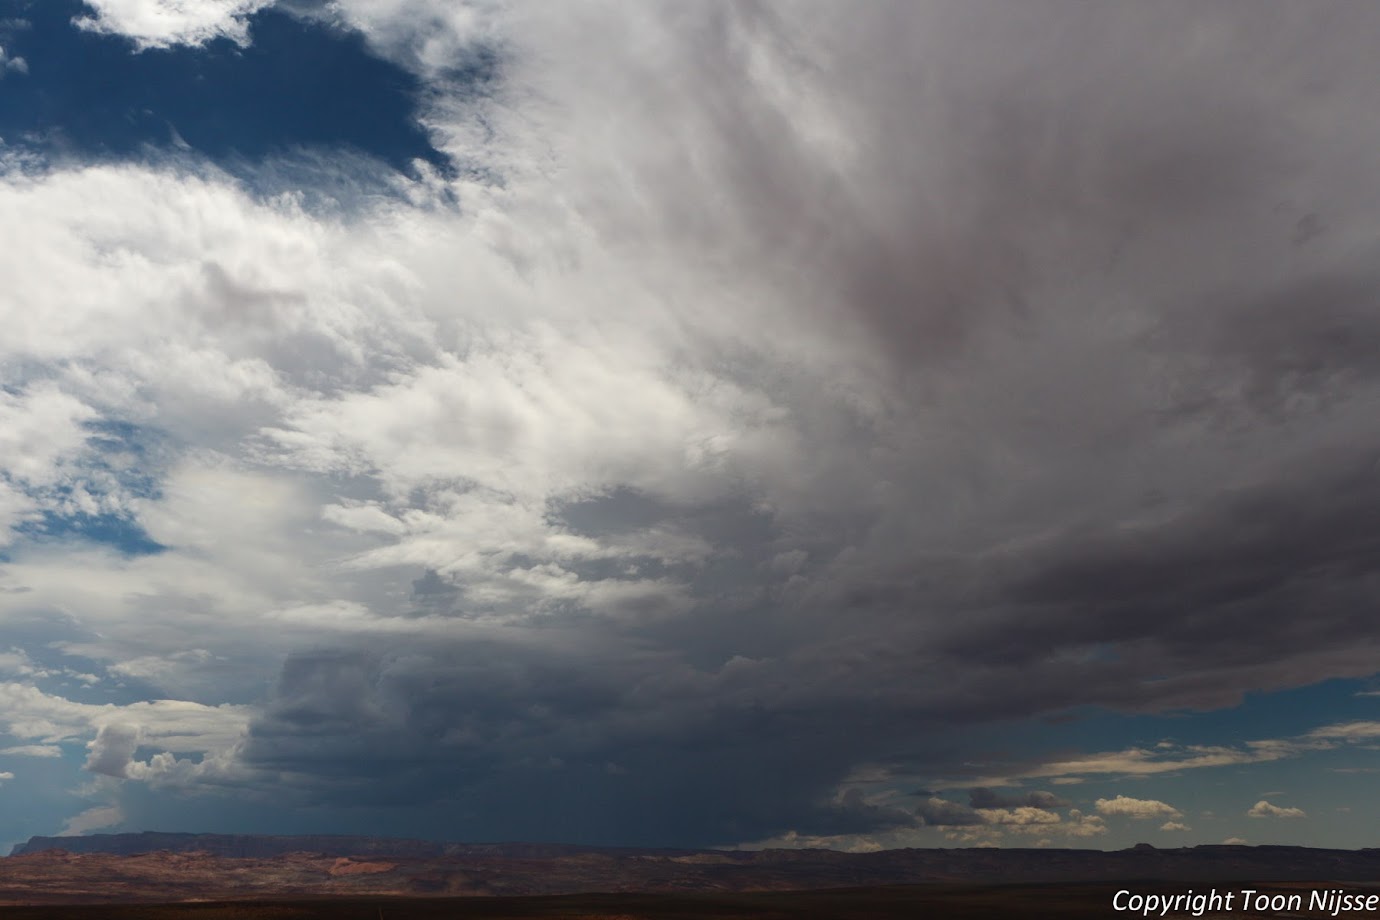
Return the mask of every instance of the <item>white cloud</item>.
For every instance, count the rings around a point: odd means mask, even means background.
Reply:
[[[1246,813],[1247,816],[1258,818],[1303,818],[1307,815],[1303,810],[1292,807],[1282,807],[1274,805],[1263,799],[1254,804]]]
[[[882,839],[869,835],[819,835],[805,834],[792,830],[768,839],[739,844],[731,848],[750,851],[755,850],[783,848],[818,848],[835,850],[843,852],[876,852],[890,847],[889,842],[881,842],[888,839],[885,835],[879,835]]]
[[[20,683],[0,683],[0,732],[45,743],[14,748],[14,753],[45,757],[56,742],[89,739],[86,769],[99,775],[146,781],[155,784],[174,784],[192,788],[243,769],[232,766],[233,756],[244,736],[252,710],[246,706],[229,705],[209,706],[188,701],[158,700],[119,705],[77,703]],[[155,753],[145,762],[134,758],[139,748],[151,748]],[[180,754],[194,755],[198,762],[176,757]]]
[[[1192,830],[1189,826],[1177,821],[1166,821],[1160,828],[1161,831],[1170,832],[1186,832]]]
[[[13,772],[0,772],[0,784],[8,781],[14,779],[15,775]]]
[[[73,556],[28,554],[13,577],[40,593],[26,602],[67,604],[119,635],[134,626],[120,600],[155,583],[165,586],[167,606],[195,601],[225,611],[294,609],[338,601],[369,606],[379,597],[334,597],[345,584],[310,577],[332,562],[358,572],[428,566],[469,584],[472,597],[502,613],[571,602],[610,612],[684,610],[683,588],[659,579],[576,580],[568,563],[633,556],[695,564],[713,551],[702,539],[664,527],[590,538],[553,526],[547,516],[552,501],[590,496],[619,484],[677,501],[711,498],[736,488],[742,469],[729,458],[771,453],[784,425],[781,411],[762,395],[700,372],[680,371],[648,330],[600,308],[571,313],[568,304],[639,295],[614,276],[564,282],[562,291],[532,292],[484,244],[462,245],[488,211],[473,219],[388,208],[350,227],[307,217],[289,201],[255,202],[224,181],[128,167],[94,167],[34,179],[15,176],[0,192],[23,218],[0,256],[16,301],[37,305],[10,317],[12,332],[0,352],[63,364],[65,377],[10,402],[49,423],[13,451],[19,476],[82,479],[80,421],[106,415],[158,426],[203,449],[162,471],[159,500],[120,497],[120,506],[171,552],[130,563],[85,557],[82,585],[67,577]],[[143,616],[144,635],[114,659],[127,669],[161,647],[133,654],[151,634],[186,648],[194,639],[168,617],[161,632]],[[330,494],[327,475],[367,475],[386,499]],[[36,501],[19,494],[14,519]],[[65,416],[35,401],[59,401]]]
[[[1013,808],[976,809],[986,823],[997,825],[1013,825],[1022,826],[1059,824],[1062,819],[1058,813],[1047,809],[1027,806]]]
[[[1354,741],[1380,737],[1380,722],[1372,721],[1357,721],[1326,726],[1316,729],[1309,733],[1309,737]]]
[[[1165,747],[1159,744],[1153,749],[1131,748],[1120,751],[1090,753],[1079,757],[1015,769],[1010,774],[936,780],[929,783],[937,789],[965,787],[972,785],[992,786],[1011,785],[1022,779],[1047,778],[1054,785],[1083,783],[1087,775],[1116,774],[1130,776],[1149,776],[1195,769],[1268,762],[1295,756],[1307,750],[1325,748],[1329,742],[1296,743],[1272,740],[1252,743],[1243,748],[1199,745]]]
[[[479,42],[491,42],[504,37],[503,21],[507,5],[499,0],[334,0],[329,11],[342,22],[363,32],[378,51],[427,76],[434,76],[462,60]]]
[[[1309,753],[1334,749],[1345,743],[1356,743],[1380,736],[1380,723],[1359,721],[1324,726],[1290,738],[1252,740],[1239,747],[1215,745],[1181,745],[1166,741],[1158,743],[1151,748],[1130,748],[1120,751],[1090,753],[1076,758],[1050,762],[1013,770],[1009,775],[972,777],[926,781],[935,789],[956,788],[975,785],[1008,785],[1030,778],[1048,778],[1053,785],[1080,784],[1090,775],[1115,774],[1130,776],[1149,776],[1188,770],[1271,762],[1303,756]],[[1267,791],[1265,797],[1281,794]]]
[[[93,31],[124,36],[133,40],[139,49],[163,48],[179,44],[201,45],[215,38],[228,38],[242,45],[248,42],[247,18],[254,12],[272,4],[275,0],[87,0],[87,5],[94,9],[94,16],[77,17],[75,21],[79,26]]]
[[[0,674],[33,678],[48,676],[52,673],[37,666],[27,653],[22,649],[13,647],[6,651],[0,651]]]
[[[1070,819],[1061,829],[1067,836],[1083,838],[1103,835],[1109,832],[1100,816],[1080,814],[1074,816],[1071,812]]]
[[[1247,844],[1246,839],[1238,837],[1228,837],[1222,841],[1222,845],[1243,845]]]
[[[25,58],[8,56],[4,48],[0,46],[0,79],[3,79],[6,73],[17,73],[22,75],[28,73],[28,64]]]
[[[64,392],[51,382],[36,383],[20,393],[0,392],[0,450],[4,451],[6,472],[21,483],[32,486],[51,486],[61,479],[63,465],[85,446],[87,435],[81,424],[95,418],[97,413],[83,402]]]
[[[1055,838],[1084,839],[1106,835],[1109,831],[1102,818],[1072,809],[1065,816],[1043,809],[1023,807],[1015,809],[977,809],[980,822],[975,824],[940,824],[930,828],[904,828],[872,834],[810,835],[792,831],[767,839],[738,844],[732,848],[752,850],[775,848],[819,847],[850,852],[872,852],[884,849],[935,846],[934,831],[942,832],[944,840],[975,846],[993,846],[1010,839],[1019,840],[1021,846],[1029,845],[1028,839],[1036,836],[1035,846],[1046,846]],[[957,811],[962,806],[946,803]]]
[[[1147,819],[1157,817],[1166,817],[1177,818],[1183,816],[1179,810],[1168,804],[1157,800],[1137,799],[1118,794],[1114,799],[1098,799],[1095,804],[1098,812],[1108,815],[1126,816],[1137,819]]]
[[[118,825],[125,819],[121,807],[114,805],[92,807],[68,819],[57,836],[79,836],[88,832]]]
[[[996,845],[1014,835],[1017,839],[1033,837],[1051,839],[1048,834],[1075,840],[1103,836],[1109,832],[1102,816],[1083,814],[1079,809],[1071,809],[1066,816],[1053,815],[1053,821],[1048,816],[1030,815],[1015,821],[996,821],[977,826],[959,827],[945,833],[947,839],[970,845],[987,846]],[[894,846],[923,845],[918,843],[892,845]],[[1021,841],[1022,846],[1029,844]]]
[[[32,745],[18,745],[0,749],[0,755],[19,756],[45,758],[54,758],[62,756],[62,748],[56,745]]]

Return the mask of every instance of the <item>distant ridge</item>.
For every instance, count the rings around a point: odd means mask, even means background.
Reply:
[[[399,872],[424,872],[438,878],[457,872],[484,875],[488,887],[525,891],[654,890],[664,885],[728,890],[805,888],[857,884],[891,884],[934,881],[1051,882],[1145,879],[1198,881],[1331,879],[1380,882],[1380,849],[1336,850],[1286,846],[1217,845],[1163,849],[1144,844],[1118,851],[1063,849],[917,848],[854,853],[817,849],[785,849],[754,851],[598,847],[573,845],[514,843],[474,844],[364,836],[268,836],[145,832],[74,837],[34,837],[14,848],[11,857],[78,859],[131,857],[131,865],[150,854],[174,854],[180,865],[192,865],[185,860],[270,860],[296,853],[308,858],[387,861]]]
[[[53,851],[82,854],[139,855],[159,852],[180,853],[201,852],[224,858],[268,858],[294,853],[309,853],[339,857],[385,857],[405,859],[426,859],[464,856],[533,859],[552,858],[588,853],[635,853],[669,856],[711,852],[704,850],[600,847],[561,844],[507,843],[495,844],[451,843],[414,839],[351,835],[245,835],[159,832],[146,832],[55,837],[35,836],[11,849],[10,857]]]
[[[59,837],[35,836],[13,847],[10,856],[17,856],[56,850],[72,853],[101,853],[119,855],[134,855],[158,852],[186,853],[199,851],[230,858],[264,858],[295,852],[312,852],[344,857],[367,856],[391,856],[417,858],[434,858],[446,855],[444,844],[430,841],[341,835],[280,836],[143,832]]]

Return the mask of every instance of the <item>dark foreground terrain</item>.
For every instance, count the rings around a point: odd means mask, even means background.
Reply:
[[[1113,911],[1112,901],[1118,890],[1171,893],[1184,892],[1184,886],[1132,882],[1118,883],[985,886],[939,884],[807,891],[716,894],[606,894],[481,898],[365,898],[147,904],[11,907],[2,911],[6,920],[498,920],[502,918],[548,918],[552,920],[784,920],[795,917],[819,920],[885,920],[926,917],[960,920],[1008,920],[1012,918],[1095,918],[1132,915]],[[1324,917],[1326,912],[1248,911],[1208,912],[1213,918]],[[1290,893],[1337,886],[1327,882],[1283,885],[1251,885],[1265,893]],[[1168,918],[1189,917],[1189,912],[1169,912]]]
[[[162,834],[125,834],[67,838],[34,838],[0,861],[0,905],[252,900],[261,901],[325,897],[360,899],[395,896],[436,897],[507,897],[611,892],[673,895],[841,889],[878,890],[917,883],[983,885],[1109,882],[1122,879],[1156,879],[1203,885],[1258,880],[1280,882],[1328,879],[1351,883],[1380,882],[1380,849],[1333,850],[1280,846],[1207,846],[1161,849],[1143,845],[1120,851],[1057,849],[901,849],[864,853],[796,849],[753,851],[619,849],[533,844],[451,844],[363,837],[283,837]]]
[[[1095,918],[1119,916],[1111,907],[1117,890],[1179,892],[1183,887],[1133,882],[1122,884],[977,886],[965,885],[918,885],[812,891],[715,894],[615,894],[482,898],[370,898],[213,902],[149,905],[98,905],[11,907],[3,910],[4,920],[381,920],[497,920],[501,918],[549,918],[553,920],[781,920],[794,917],[821,920],[884,920],[925,917],[965,920],[1024,918]],[[1286,917],[1289,913],[1238,911],[1210,913],[1215,918]],[[1332,886],[1326,882],[1301,886],[1253,885],[1263,891],[1285,892]],[[1169,913],[1168,917],[1187,917],[1189,913]],[[1326,916],[1307,912],[1295,916]]]
[[[435,918],[580,918],[584,920],[657,920],[661,918],[832,918],[870,920],[898,917],[979,918],[1140,916],[1115,911],[1112,899],[1121,888],[1138,894],[1253,889],[1301,892],[1335,889],[1358,893],[1380,893],[1380,848],[1352,851],[1286,847],[1210,846],[1161,850],[1145,845],[1119,851],[1035,849],[907,849],[855,854],[824,850],[741,851],[620,849],[524,844],[448,844],[383,839],[133,834],[54,839],[34,838],[0,863],[0,918],[70,920],[431,920]],[[1255,912],[1213,910],[1209,917],[1327,917],[1317,910]],[[1152,912],[1156,916],[1183,917],[1188,911]]]

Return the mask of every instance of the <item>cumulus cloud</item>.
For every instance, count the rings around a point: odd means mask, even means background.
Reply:
[[[124,778],[139,744],[139,730],[137,726],[118,723],[102,725],[95,738],[88,746],[90,753],[85,763],[85,768],[90,772],[113,777]]]
[[[1068,836],[1085,838],[1107,834],[1108,830],[1101,816],[1085,814],[1075,809],[1069,812],[1067,822],[1062,831]]]
[[[969,804],[975,809],[995,808],[1031,807],[1045,809],[1064,807],[1071,805],[1069,801],[1050,792],[1037,790],[1019,794],[1009,795],[988,787],[976,787],[969,790]]]
[[[1024,806],[1013,808],[979,809],[984,821],[991,824],[1025,826],[1059,824],[1062,819],[1057,813],[1043,808]]]
[[[32,677],[48,676],[48,672],[37,665],[23,649],[11,647],[8,651],[0,652],[0,672],[21,677]]]
[[[158,700],[119,705],[78,703],[21,683],[0,683],[0,700],[5,714],[0,718],[0,731],[16,737],[45,743],[14,746],[1,752],[20,756],[51,757],[62,756],[57,742],[89,738],[85,769],[96,776],[143,781],[154,786],[177,787],[186,792],[205,792],[223,788],[232,781],[243,785],[248,779],[247,770],[234,759],[243,738],[251,711],[248,707],[229,705],[209,706],[188,701]],[[150,752],[147,761],[135,757],[142,748]]]
[[[998,846],[1013,840],[1020,846],[1028,846],[1032,837],[1036,846],[1052,845],[1055,836],[1071,840],[1086,840],[1108,834],[1108,828],[1101,816],[1085,814],[1078,809],[1071,809],[1064,815],[1039,809],[1022,808],[1013,810],[984,811],[984,823],[974,826],[959,826],[945,831],[948,840],[971,846]],[[927,845],[923,840],[892,844],[904,846]]]
[[[248,18],[256,11],[272,4],[275,0],[87,0],[87,5],[93,9],[93,15],[76,17],[75,24],[92,31],[124,36],[132,40],[138,49],[163,48],[179,44],[200,45],[216,38],[227,38],[242,45],[248,42]]]
[[[1048,802],[1050,807],[1017,804],[1000,806],[988,804],[966,806],[933,795],[918,806],[915,813],[922,823],[929,826],[950,827],[981,825],[1022,826],[1059,824],[1063,820],[1060,814],[1052,810],[1054,802]]]
[[[1254,804],[1245,814],[1254,818],[1303,818],[1307,815],[1303,810],[1293,807],[1282,807],[1274,805],[1263,799]]]
[[[1178,821],[1166,821],[1160,828],[1161,831],[1170,832],[1184,832],[1191,831],[1190,827]]]
[[[1162,801],[1137,799],[1118,794],[1114,799],[1098,799],[1095,804],[1097,811],[1106,815],[1114,815],[1130,817],[1136,819],[1146,819],[1160,817],[1180,818],[1182,814],[1179,810]]]

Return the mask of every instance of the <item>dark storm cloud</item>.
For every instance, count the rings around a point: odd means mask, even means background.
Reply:
[[[1380,278],[1359,266],[1285,282],[1280,288],[1245,297],[1207,296],[1170,314],[1155,335],[1153,347],[1197,353],[1214,363],[1217,388],[1208,385],[1184,394],[1181,403],[1166,410],[1187,413],[1231,410],[1237,402],[1267,417],[1282,418],[1301,409],[1324,410],[1332,403],[1346,398],[1354,387],[1372,382],[1380,366]]]
[[[1062,689],[1067,703],[1083,700],[1137,706],[1215,705],[1243,690],[1272,684],[1299,685],[1333,676],[1363,676],[1371,671],[1377,642],[1371,620],[1376,600],[1374,576],[1380,565],[1374,509],[1380,506],[1377,454],[1354,456],[1349,451],[1309,457],[1264,484],[1225,484],[1219,497],[1164,520],[1110,530],[1074,530],[1018,561],[1029,572],[1010,581],[1005,599],[1014,605],[994,608],[950,646],[952,652],[976,665],[1035,668],[1062,649],[1088,651],[1088,660],[1063,662],[1070,681],[1092,681]]]
[[[1378,73],[1365,47],[1380,29],[1374,10],[1335,3],[1324,16],[1227,3],[1148,7],[1035,3],[981,8],[963,4],[887,5],[809,23],[763,6],[717,7],[648,63],[640,100],[676,114],[666,140],[629,136],[621,157],[641,210],[595,209],[611,239],[635,230],[716,273],[757,278],[792,300],[796,316],[874,331],[900,408],[852,431],[855,443],[886,444],[896,463],[857,456],[862,469],[895,485],[888,504],[795,527],[773,549],[809,546],[805,585],[761,596],[758,622],[783,609],[794,623],[774,626],[783,674],[825,738],[883,760],[886,745],[824,720],[825,700],[869,700],[870,716],[898,733],[961,720],[1022,716],[1088,703],[1147,709],[1231,704],[1244,690],[1289,686],[1374,669],[1377,482],[1377,287],[1372,271],[1376,132],[1360,114]],[[848,494],[848,440],[836,436],[815,463],[822,489]],[[800,390],[782,397],[805,425],[813,408]],[[780,69],[775,84],[743,48],[757,48]],[[923,760],[928,739],[896,749]]]
[[[287,773],[305,801],[342,807],[435,805],[464,837],[577,839],[611,843],[724,844],[796,830],[819,834],[862,833],[919,823],[942,827],[982,825],[977,808],[1060,807],[1068,803],[1050,793],[972,789],[969,807],[937,798],[898,810],[833,798],[832,790],[859,761],[880,761],[904,771],[961,771],[961,729],[967,723],[1028,716],[1092,703],[1130,710],[1231,705],[1245,692],[1374,671],[1374,576],[1379,566],[1372,508],[1380,507],[1373,461],[1343,451],[1305,459],[1261,483],[1225,484],[1211,501],[1136,527],[1072,527],[1018,553],[996,553],[976,563],[931,565],[927,578],[866,587],[844,580],[841,605],[793,607],[768,591],[751,592],[756,604],[728,605],[745,576],[720,576],[693,619],[645,625],[629,634],[586,632],[579,650],[556,638],[538,644],[485,641],[417,647],[385,657],[355,653],[301,656],[288,663],[268,714],[255,725],[244,758],[254,767]],[[421,579],[417,592],[463,608],[437,579]],[[959,591],[975,567],[985,583],[981,590]]]
[[[789,829],[806,809],[812,827],[824,833],[849,833],[914,823],[910,811],[867,804],[855,790],[832,800],[827,789],[852,762],[851,750],[820,751],[816,734],[826,728],[835,738],[849,719],[867,722],[867,714],[775,705],[764,698],[769,691],[731,665],[712,675],[666,660],[642,660],[629,650],[574,656],[570,650],[499,642],[463,643],[387,656],[358,653],[303,655],[288,661],[268,712],[253,725],[244,757],[249,766],[279,774],[309,803],[336,807],[405,806],[434,803],[471,839],[559,839],[563,834],[603,843],[732,842]]]

